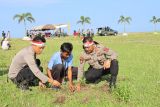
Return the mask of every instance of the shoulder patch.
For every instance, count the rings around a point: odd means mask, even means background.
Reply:
[[[106,52],[110,51],[109,50],[109,48],[104,48],[103,50]]]

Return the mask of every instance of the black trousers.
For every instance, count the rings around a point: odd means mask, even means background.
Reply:
[[[64,65],[60,64],[56,64],[58,65],[53,66],[51,72],[51,73],[53,79],[58,81],[61,82],[60,80],[66,76],[67,76],[68,72],[68,69],[65,70],[65,69]],[[78,72],[78,68],[76,67],[72,67],[72,79],[77,79]]]
[[[17,76],[13,79],[11,79],[13,83],[18,84],[16,85],[20,85],[21,83],[21,85],[36,86],[38,85],[39,79],[35,76],[31,70],[28,65],[27,65],[22,68],[24,69],[21,69]],[[43,73],[43,69],[44,68],[40,67],[40,60],[38,59],[36,59],[37,66],[39,66],[39,68]]]
[[[86,71],[84,75],[86,79],[87,82],[92,83],[97,82],[95,81],[99,79],[104,75],[111,74],[111,79],[114,78],[113,82],[116,82],[116,79],[118,74],[118,70],[119,66],[118,65],[118,61],[116,60],[112,60],[111,63],[111,65],[109,69],[105,69],[105,71],[102,67],[102,69],[97,69],[90,67],[89,66],[88,71]]]

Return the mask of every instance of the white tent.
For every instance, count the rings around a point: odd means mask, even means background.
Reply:
[[[55,25],[54,24],[55,28],[59,29],[57,28],[64,28],[69,26],[66,24],[60,24],[59,25]]]

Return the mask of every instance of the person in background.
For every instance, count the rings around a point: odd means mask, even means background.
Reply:
[[[10,40],[10,31],[7,32],[7,38],[6,36],[7,40]]]
[[[78,32],[78,36],[80,39],[81,34],[81,30],[79,28]]]
[[[91,34],[90,33],[91,37],[94,37],[94,32],[92,28],[90,32]]]
[[[87,29],[87,30],[86,34],[87,32],[86,36],[88,37],[92,36],[89,34],[91,34],[89,29]]]
[[[7,39],[8,38],[4,38],[1,42],[1,46],[3,50],[9,50],[7,49],[11,48],[11,44],[10,43]]]
[[[73,35],[76,39],[77,36],[77,34],[76,30],[74,30]]]
[[[2,32],[2,39],[5,39],[6,38],[6,34],[3,30]]]

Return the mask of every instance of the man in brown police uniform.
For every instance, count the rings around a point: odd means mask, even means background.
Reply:
[[[109,74],[111,74],[111,77],[109,85],[111,89],[112,87],[115,88],[116,86],[116,81],[118,73],[118,67],[117,54],[113,51],[110,49],[105,47],[94,41],[93,40],[91,37],[85,37],[83,40],[83,46],[84,52],[81,54],[80,59],[80,64],[78,70],[78,79],[79,83],[77,87],[78,90],[80,90],[80,80],[84,74],[84,76],[87,82],[92,83],[94,83],[104,75]],[[87,63],[88,63],[90,67],[88,69],[85,73],[84,70],[84,64]]]

